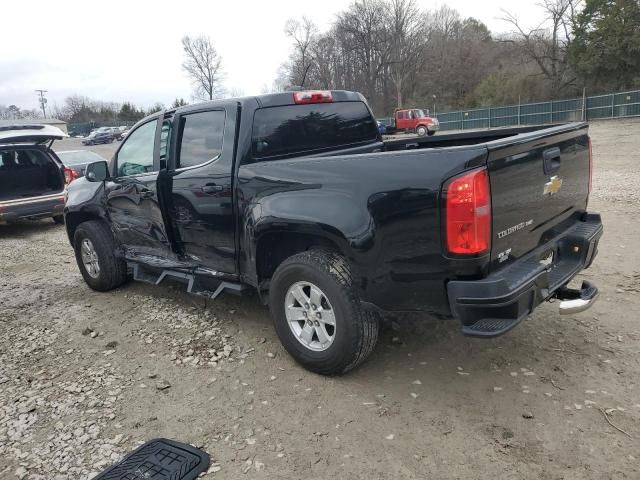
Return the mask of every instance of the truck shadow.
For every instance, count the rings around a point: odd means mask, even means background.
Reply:
[[[394,392],[409,395],[414,391],[421,395],[419,403],[430,397],[430,388],[436,388],[441,393],[450,389],[450,393],[478,389],[491,390],[502,383],[527,384],[555,378],[560,384],[568,380],[565,370],[578,367],[577,363],[589,357],[597,357],[601,349],[581,323],[559,316],[552,305],[543,305],[527,320],[507,334],[493,339],[480,339],[462,336],[458,322],[452,319],[446,320],[417,315],[395,318],[393,323],[386,322],[381,330],[377,345],[369,360],[348,374],[330,379],[348,389],[352,388],[364,395],[371,394],[384,386]],[[233,323],[243,336],[242,341],[250,343],[263,336],[270,350],[278,352],[290,369],[319,385],[325,382],[327,378],[307,372],[292,360],[281,345],[273,327],[268,308],[260,303],[256,295],[243,296],[223,295],[213,302],[185,293],[181,284],[169,284],[159,287],[132,282],[123,288],[130,292],[170,298],[182,305],[209,309],[221,318]],[[264,366],[256,363],[255,368],[261,370]],[[523,369],[534,374],[525,374]]]
[[[479,389],[487,393],[508,388],[529,390],[521,386],[536,386],[553,390],[552,380],[562,385],[572,381],[570,371],[585,368],[585,360],[599,358],[603,350],[582,322],[558,316],[553,306],[543,305],[527,320],[510,332],[497,338],[482,339],[463,336],[458,321],[411,317],[399,320],[395,329],[387,329],[380,336],[377,347],[370,359],[358,369],[342,378],[340,382],[356,382],[363,393],[376,387],[375,383],[384,377],[390,391],[401,392],[408,396],[414,392],[418,395],[417,404],[446,392],[457,395],[466,392],[471,395]]]

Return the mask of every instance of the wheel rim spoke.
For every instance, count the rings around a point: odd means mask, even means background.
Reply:
[[[288,320],[291,322],[305,321],[304,312],[306,311],[303,307],[289,306],[288,305],[287,310],[287,311],[290,315],[291,316],[287,315]]]
[[[299,304],[300,306],[304,307],[304,305],[309,303],[309,298],[304,291],[301,285],[299,285],[291,291],[292,294]]]
[[[327,324],[330,325],[335,326],[335,316],[333,310],[327,310],[323,309],[321,313],[322,315],[321,323]]]
[[[320,307],[323,296],[324,296],[322,292],[316,287],[312,286],[310,289],[310,299],[311,303],[317,307]]]
[[[330,337],[327,332],[323,323],[319,323],[321,324],[317,327],[315,327],[316,336],[317,336],[319,342],[323,345],[324,345],[331,341]]]
[[[305,324],[300,334],[300,338],[308,345],[311,344],[313,337],[314,332],[314,328],[309,325],[310,324]]]

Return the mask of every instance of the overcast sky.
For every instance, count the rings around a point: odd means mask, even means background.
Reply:
[[[39,108],[35,89],[46,89],[49,103],[62,105],[66,96],[77,93],[98,100],[122,102],[127,100],[146,107],[156,102],[170,104],[175,97],[191,98],[192,88],[181,68],[183,57],[180,40],[183,35],[209,34],[223,61],[226,88],[249,95],[260,93],[264,85],[271,85],[279,66],[288,56],[290,43],[282,31],[287,18],[307,16],[315,20],[321,30],[327,29],[337,13],[348,5],[349,1],[331,0],[308,1],[304,0],[162,1],[109,0],[102,2],[67,0],[39,1],[9,0],[2,3],[2,25],[0,29],[0,105],[15,104],[23,108]],[[529,24],[541,21],[540,8],[528,0],[416,0],[423,10],[433,10],[444,4],[456,9],[465,17],[472,16],[484,21],[494,33],[509,30],[500,19],[500,8],[508,9]]]

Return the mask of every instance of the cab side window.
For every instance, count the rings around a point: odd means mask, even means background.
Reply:
[[[146,173],[154,170],[153,159],[155,136],[157,121],[153,120],[139,127],[127,136],[125,142],[120,149],[117,156],[117,177],[122,177]]]
[[[176,164],[177,168],[184,168],[199,165],[207,162],[219,156],[222,152],[225,121],[225,111],[221,110],[214,110],[183,115],[180,120],[180,128],[178,134],[178,155]]]

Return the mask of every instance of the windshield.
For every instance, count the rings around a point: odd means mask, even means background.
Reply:
[[[70,166],[91,163],[97,161],[102,161],[106,160],[99,155],[93,152],[89,151],[71,151],[67,152],[57,152],[58,156],[64,165]]]
[[[427,114],[426,116],[423,110],[415,110],[413,111],[416,118],[427,118]]]

